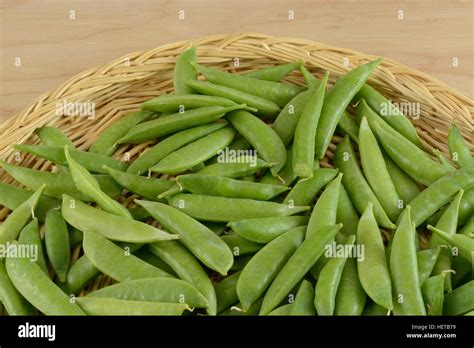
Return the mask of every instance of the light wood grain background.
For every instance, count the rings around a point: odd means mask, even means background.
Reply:
[[[70,0],[0,0],[0,123],[26,106],[42,93],[54,88],[72,76],[88,68],[96,66],[133,51],[148,49],[167,43],[219,33],[258,32],[277,36],[300,37],[322,42],[330,45],[350,48],[367,53],[388,57],[437,77],[468,96],[473,96],[473,1],[440,0],[426,1],[352,1],[334,0],[330,1],[292,0],[156,0]],[[21,58],[21,66],[16,66],[17,58]],[[453,59],[457,59],[459,66],[453,66]],[[180,11],[184,11],[184,19],[179,18]],[[398,19],[402,10],[404,19]]]

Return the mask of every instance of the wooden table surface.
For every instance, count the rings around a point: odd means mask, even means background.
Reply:
[[[446,0],[418,1],[359,1],[337,0],[326,1],[304,0],[156,0],[69,0],[0,0],[0,123],[25,107],[41,94],[58,86],[72,76],[86,69],[109,61],[117,57],[134,51],[152,48],[163,44],[220,33],[257,32],[277,36],[300,37],[322,42],[330,45],[350,48],[366,53],[388,57],[437,77],[466,95],[473,96],[473,1]]]

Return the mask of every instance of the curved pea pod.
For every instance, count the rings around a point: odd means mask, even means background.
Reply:
[[[256,149],[260,157],[273,165],[270,170],[275,177],[285,164],[287,160],[287,155],[285,146],[277,134],[260,119],[245,111],[239,110],[228,114],[226,118],[239,133],[248,140],[251,145]]]
[[[43,144],[47,145],[63,147],[67,145],[75,149],[75,146],[68,136],[59,129],[54,127],[49,126],[40,127],[35,129],[34,133],[40,138]]]
[[[200,264],[189,251],[178,242],[176,241],[169,241],[167,242],[152,243],[148,245],[148,249],[168,264],[179,277],[181,279],[189,283],[199,290],[206,300],[207,302],[207,313],[210,315],[216,315],[217,309],[215,290],[208,276]]]
[[[343,257],[333,256],[327,263],[321,271],[316,284],[314,303],[318,315],[333,315],[334,313],[337,292],[344,268],[348,258],[348,254]],[[344,247],[353,246],[356,238],[355,236],[348,236]]]
[[[427,308],[427,314],[433,316],[439,316],[443,314],[444,289],[445,277],[446,273],[441,273],[429,278],[424,282],[421,288],[422,293],[425,304]]]
[[[237,294],[244,310],[247,311],[257,300],[264,292],[280,271],[287,261],[303,241],[306,228],[304,226],[294,228],[278,237],[265,246],[254,256],[249,261],[242,271],[237,284]]]
[[[222,97],[240,104],[245,104],[258,110],[256,113],[262,117],[273,118],[280,112],[280,107],[275,102],[258,96],[246,93],[236,89],[225,86],[203,81],[187,81],[189,86],[200,93],[211,96]]]
[[[89,231],[97,233],[112,240],[134,243],[149,243],[154,241],[158,241],[178,239],[179,236],[170,234],[144,223],[109,213],[99,209],[91,207],[86,204],[67,195],[64,195],[62,207],[62,213],[65,220],[74,227],[82,231]]]
[[[206,124],[217,120],[221,118],[227,113],[234,110],[247,109],[255,110],[256,109],[246,107],[245,105],[236,105],[228,107],[216,106],[203,107],[184,111],[183,113],[177,113],[161,117],[157,119],[144,122],[134,127],[123,137],[118,142],[119,144],[126,143],[138,144],[146,141],[151,140],[189,128]]]
[[[351,235],[355,235],[357,232],[357,228],[359,221],[359,217],[346,190],[342,184],[340,187],[339,198],[337,206],[336,222],[344,224],[340,231],[347,236]]]
[[[446,294],[444,298],[443,309],[443,315],[462,315],[474,310],[474,280],[472,280],[467,283],[457,288],[451,292]]]
[[[293,157],[292,145],[290,145],[287,150],[287,160],[285,164],[279,172],[277,176],[274,176],[271,171],[267,171],[265,175],[261,178],[259,182],[263,184],[267,184],[284,185],[289,186],[297,179],[297,175],[294,173],[292,163],[292,155]]]
[[[266,315],[268,316],[290,316],[294,306],[294,303],[290,303],[281,306],[271,311],[271,312]]]
[[[462,135],[459,129],[456,125],[453,125],[448,135],[448,146],[451,157],[461,168],[470,168],[474,167],[474,159],[469,148]]]
[[[429,278],[432,273],[439,256],[440,252],[440,248],[434,248],[430,249],[421,250],[417,252],[417,264],[419,277],[419,281],[421,285]]]
[[[18,242],[21,244],[36,248],[37,252],[36,257],[35,255],[34,260],[43,271],[47,275],[49,276],[49,271],[45,259],[43,250],[43,246],[41,238],[38,224],[38,220],[35,218],[23,228],[18,238]]]
[[[337,292],[334,313],[334,315],[341,316],[345,316],[349,315],[356,316],[361,315],[366,304],[367,296],[360,282],[357,270],[357,262],[355,258],[349,258],[346,262],[339,284]]]
[[[138,124],[151,118],[156,113],[148,111],[137,111],[139,112],[134,112],[127,115],[114,122],[103,131],[95,140],[91,145],[88,151],[106,156],[111,156],[116,150],[118,146],[118,140],[124,136],[131,128]]]
[[[301,316],[305,315],[308,316],[312,316],[316,315],[316,311],[314,305],[314,286],[308,280],[303,280],[299,288],[292,306],[289,315],[297,315]]]
[[[157,163],[157,164],[150,168],[150,171],[168,174],[177,174],[189,169],[198,164],[203,162],[212,157],[231,143],[235,135],[235,131],[231,128],[224,128],[201,138],[171,153]]]
[[[279,185],[273,185],[242,181],[229,178],[209,175],[195,174],[190,174],[186,175],[181,175],[177,177],[177,183],[187,191],[196,194],[234,198],[245,198],[259,200],[269,200],[288,190],[288,187]]]
[[[0,245],[1,245],[14,240],[17,239],[20,233],[23,228],[34,216],[34,210],[38,203],[39,199],[43,192],[46,186],[44,184],[37,189],[33,195],[25,201],[9,215],[6,219],[0,226]]]
[[[263,244],[254,242],[246,239],[237,234],[227,234],[220,237],[222,241],[226,244],[235,256],[257,253],[264,245]]]
[[[146,301],[133,301],[110,298],[77,297],[75,300],[78,304],[88,315],[103,316],[127,316],[129,315],[138,316],[142,315],[147,316],[153,315],[164,316],[179,316],[186,310],[192,310],[187,304],[175,303],[152,302]]]
[[[142,247],[135,252],[134,251],[134,255],[149,264],[160,269],[169,274],[173,277],[178,278],[177,274],[172,270],[170,266],[157,256],[145,247]],[[141,246],[140,244],[137,245]]]
[[[417,228],[419,226],[444,205],[449,202],[454,195],[461,190],[467,190],[474,186],[474,168],[470,168],[466,169],[459,169],[441,178],[433,183],[410,202],[410,206],[412,207],[412,219]]]
[[[196,63],[196,54],[195,47],[191,47],[179,55],[176,61],[175,67],[173,73],[173,82],[175,93],[176,95],[193,93],[193,90],[185,83],[189,80],[197,80],[197,75],[195,69],[191,65],[192,62]]]
[[[396,228],[387,216],[383,208],[364,177],[358,163],[353,149],[348,137],[346,136],[343,141],[339,143],[334,153],[334,160],[336,165],[344,175],[342,178],[342,182],[350,197],[352,202],[359,213],[362,215],[369,201],[373,204],[373,209],[378,225],[390,229]]]
[[[456,248],[459,255],[472,264],[474,261],[474,239],[468,236],[460,234],[456,234],[452,235],[430,225],[428,225],[428,229],[436,234],[447,242],[451,248]]]
[[[183,212],[196,219],[205,221],[228,222],[254,218],[289,216],[294,215],[309,210],[308,206],[301,206],[290,207],[286,205],[270,202],[246,199],[217,197],[189,194],[178,194],[169,198],[169,205],[182,210]]]
[[[394,306],[393,310],[395,315],[426,315],[426,312],[421,292],[418,271],[415,238],[416,231],[411,219],[411,211],[410,206],[407,206],[400,216],[400,220],[396,231],[394,235],[391,249],[390,262],[390,269],[392,280],[394,299]]]
[[[396,191],[402,201],[403,205],[405,205],[412,201],[421,191],[415,181],[398,167],[387,155],[383,154],[384,159],[386,167]]]
[[[68,271],[70,260],[69,235],[66,223],[61,214],[58,210],[53,210],[47,213],[45,224],[45,244],[48,257],[52,267],[58,277],[60,282],[64,282]]]
[[[186,304],[192,307],[203,308],[207,308],[207,301],[197,288],[186,281],[172,278],[155,277],[132,280],[119,283],[99,289],[88,294],[86,298],[112,298],[130,301],[162,302],[169,303],[179,303]]]
[[[315,263],[323,253],[325,247],[334,237],[341,227],[341,225],[334,225],[322,228],[310,238],[305,240],[297,249],[284,266],[273,281],[265,296],[260,313],[261,315],[265,315],[275,308],[291,290],[304,276]]]
[[[221,313],[228,309],[233,305],[239,302],[239,301],[236,289],[238,280],[240,275],[240,271],[225,278],[218,283],[215,287],[217,302],[217,313]]]
[[[244,73],[243,76],[245,76],[257,79],[269,81],[278,81],[282,79],[287,75],[300,67],[304,64],[304,61],[301,60],[291,63],[282,64],[269,66],[269,67]]]
[[[359,128],[353,116],[346,111],[344,111],[339,121],[337,129],[344,135],[348,135],[355,143],[359,143],[359,139],[358,134]]]
[[[237,74],[233,74],[202,66],[195,63],[191,63],[197,71],[205,76],[207,80],[214,83],[230,87],[247,93],[252,95],[256,95],[273,101],[281,107],[285,106],[292,98],[304,89],[301,87],[277,82],[262,80]]]
[[[466,223],[470,218],[470,217],[474,215],[474,187],[472,188],[467,190],[466,189],[461,201],[458,214],[458,228]]]
[[[71,302],[69,297],[58,287],[52,281],[41,269],[36,263],[32,262],[29,258],[19,257],[7,257],[5,265],[9,278],[16,288],[25,298],[30,303],[45,315],[83,315],[85,314],[76,304]],[[18,246],[17,241],[12,244]]]
[[[282,234],[296,227],[306,226],[309,220],[308,216],[291,216],[287,217],[274,217],[250,219],[235,221],[228,223],[228,225],[232,230],[245,239],[258,243],[268,243],[270,242]]]
[[[341,118],[343,113],[352,99],[366,81],[371,73],[382,62],[382,57],[376,60],[356,68],[351,71],[337,80],[333,87],[328,93],[325,99],[315,138],[315,153],[317,158],[323,158],[331,140],[338,123]]]
[[[136,200],[135,202],[144,208],[161,224],[168,230],[173,233],[181,236],[181,242],[202,262],[208,267],[225,276],[233,263],[233,256],[231,251],[219,237],[207,227],[178,209],[160,203]]]
[[[207,166],[198,172],[199,174],[204,175],[210,175],[226,177],[231,178],[238,178],[252,174],[264,169],[271,167],[271,164],[255,156],[251,156],[245,155],[227,159],[225,158],[225,154],[223,153],[221,158],[217,158],[217,163],[212,164]]]
[[[192,94],[164,94],[143,103],[141,109],[164,113],[174,113],[186,110],[209,106],[229,106],[236,105],[236,103],[227,98],[218,97],[206,95]],[[189,82],[195,82],[190,80]]]
[[[60,174],[32,169],[24,167],[16,166],[0,161],[0,166],[16,180],[31,189],[36,190],[44,184],[46,184],[44,191],[45,195],[61,199],[63,194],[67,194],[85,201],[91,200],[78,191],[70,174]],[[103,191],[109,196],[114,197],[121,193],[122,188],[108,175],[94,175]]]
[[[72,264],[67,274],[66,281],[59,286],[65,293],[70,294],[75,294],[81,290],[92,280],[100,274],[100,271],[95,267],[91,261],[87,256],[83,255],[76,262]]]
[[[11,281],[8,276],[4,262],[0,262],[0,300],[5,308],[6,312],[11,316],[22,315],[36,315],[37,313],[34,307],[20,294]]]

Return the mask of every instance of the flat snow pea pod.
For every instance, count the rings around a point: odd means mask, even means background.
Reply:
[[[233,263],[233,256],[231,251],[219,237],[207,227],[178,209],[161,203],[137,200],[135,202],[144,208],[161,224],[169,231],[182,237],[181,241],[196,257],[208,267],[225,276]]]
[[[46,126],[44,127],[36,128],[34,132],[36,133],[41,140],[43,144],[47,145],[63,147],[67,145],[75,149],[75,146],[68,136],[59,129],[55,127]]]
[[[38,188],[32,196],[25,201],[9,215],[6,219],[0,226],[0,245],[17,239],[20,233],[23,228],[34,216],[34,210],[45,188],[44,184]]]
[[[436,248],[421,250],[417,252],[417,260],[418,270],[420,285],[423,285],[424,281],[429,278],[432,273],[440,253],[440,248],[438,247]]]
[[[361,160],[361,165],[366,178],[375,195],[384,209],[387,215],[392,221],[396,221],[401,211],[400,206],[400,199],[386,166],[383,156],[376,139],[367,121],[367,117],[363,117],[360,124],[359,133],[359,149]]]
[[[221,118],[227,113],[234,110],[245,109],[250,109],[244,105],[235,105],[228,107],[214,106],[204,107],[188,110],[181,113],[176,113],[145,122],[141,123],[134,127],[123,137],[117,142],[121,143],[129,143],[136,144],[151,140],[189,128],[210,123]]]
[[[101,174],[107,174],[103,167],[105,165],[114,169],[124,171],[129,167],[125,163],[107,156],[102,155],[90,152],[82,151],[68,147],[71,157],[90,172]],[[68,164],[64,151],[64,147],[41,145],[36,145],[16,144],[14,148],[46,159],[57,164],[67,166]]]
[[[102,316],[126,316],[131,315],[135,316],[139,315],[148,316],[154,315],[165,316],[179,316],[186,310],[192,310],[186,303],[167,303],[159,302],[137,301],[133,301],[110,298],[79,297],[75,300],[81,308],[89,315]]]
[[[415,181],[398,167],[390,158],[390,157],[384,154],[384,159],[386,167],[396,191],[400,198],[403,202],[403,205],[407,204],[413,200],[421,191]]]
[[[449,315],[447,316],[458,315],[462,315],[471,311],[474,310],[474,280],[472,280],[467,283],[457,288],[444,296],[443,315]]]
[[[192,62],[196,63],[196,54],[195,47],[191,47],[179,55],[179,57],[177,58],[173,74],[173,82],[175,93],[176,95],[184,94],[188,94],[193,93],[193,90],[185,83],[189,80],[197,80],[197,75],[195,69],[191,65]]]
[[[303,241],[306,228],[303,226],[294,228],[276,238],[265,246],[254,256],[248,262],[242,271],[237,284],[237,293],[243,309],[246,311],[257,301],[274,279],[291,256]]]
[[[78,191],[70,174],[60,174],[32,169],[24,167],[12,165],[2,161],[0,161],[0,166],[4,169],[16,180],[31,189],[36,190],[42,185],[46,183],[46,187],[44,190],[44,194],[52,197],[61,198],[63,194],[67,194],[85,201],[91,200]],[[114,197],[121,193],[122,188],[108,175],[94,175],[103,191],[109,196]]]
[[[303,110],[299,118],[295,131],[293,146],[293,169],[296,175],[303,178],[311,178],[313,173],[313,169],[315,158],[315,137],[317,128],[323,105],[328,77],[328,73],[327,72],[322,82],[310,97]]]
[[[200,264],[189,251],[178,242],[176,241],[167,241],[169,242],[152,243],[148,245],[148,249],[169,265],[180,278],[197,288],[207,301],[207,313],[210,315],[216,315],[217,309],[215,290],[208,276]]]
[[[66,146],[64,149],[67,162],[73,180],[79,192],[80,192],[91,199],[99,205],[103,210],[119,216],[131,219],[133,218],[129,211],[121,204],[117,201],[111,198],[102,191],[98,182],[87,170],[70,156],[69,150]]]
[[[76,294],[81,290],[91,281],[100,274],[100,271],[95,267],[91,261],[87,256],[83,255],[71,266],[67,274],[67,277],[64,283],[60,284],[60,288],[67,294]]]
[[[357,262],[355,258],[348,258],[345,265],[339,284],[337,292],[334,313],[334,315],[341,316],[348,316],[346,315],[358,316],[362,314],[367,298],[367,296],[360,282],[357,270]]]
[[[165,113],[176,113],[176,112],[208,106],[229,106],[236,105],[236,103],[229,99],[210,95],[188,94],[182,94],[178,95],[174,94],[164,94],[147,101],[142,104],[142,110],[147,110]]]
[[[282,64],[269,66],[269,67],[256,70],[248,72],[243,74],[245,76],[262,80],[271,81],[278,81],[282,79],[291,72],[297,69],[303,65],[304,61],[300,60],[295,62],[291,63]]]
[[[11,281],[8,276],[4,262],[0,262],[0,300],[5,308],[5,309],[10,316],[23,315],[36,315],[37,313],[34,307],[20,294]]]
[[[32,262],[29,258],[19,257],[7,257],[5,264],[9,278],[16,288],[25,298],[30,303],[45,315],[83,315],[85,314],[75,303],[71,302],[69,297],[58,287],[52,281],[41,269],[36,263]],[[13,245],[17,245],[17,242],[13,242]]]
[[[415,238],[416,231],[411,219],[411,209],[409,204],[401,214],[399,223],[393,238],[391,249],[390,262],[390,270],[392,279],[394,302],[394,306],[393,310],[395,315],[426,315],[426,312],[421,292],[418,271]]]
[[[282,169],[278,172],[278,176],[274,176],[271,171],[267,171],[266,173],[259,182],[263,184],[276,184],[289,186],[297,179],[297,175],[293,172],[292,158],[293,156],[292,145],[290,145],[287,150],[287,160],[285,164]]]
[[[302,226],[306,226],[309,220],[308,216],[291,216],[287,217],[277,217],[263,218],[249,219],[231,222],[228,225],[235,233],[248,240],[259,243],[263,243],[265,244],[270,242],[282,234],[296,227]]]
[[[171,153],[157,163],[157,164],[150,168],[150,171],[168,174],[177,174],[189,169],[198,164],[203,162],[212,157],[231,143],[235,135],[235,131],[231,128],[224,128],[205,136]]]
[[[177,177],[178,184],[191,193],[233,198],[246,198],[258,200],[269,200],[290,189],[289,187],[278,185],[274,185],[248,182],[224,177],[198,174],[189,174],[187,175],[181,175]]]
[[[316,311],[314,305],[314,286],[309,281],[304,279],[301,284],[295,297],[295,299],[291,308],[290,315],[297,315],[301,316],[305,315],[308,316],[312,316],[316,315]]]
[[[321,271],[318,280],[316,284],[314,301],[314,305],[317,311],[318,315],[323,316],[333,315],[334,313],[336,298],[339,285],[348,257],[334,257],[330,259]],[[356,238],[353,234],[352,236],[347,237],[345,246],[353,246]]]
[[[325,99],[316,134],[315,145],[315,153],[317,158],[323,158],[331,140],[338,123],[341,118],[343,113],[352,99],[362,86],[376,67],[381,63],[382,59],[380,58],[376,60],[356,68],[340,78],[338,80],[333,87],[328,93]]]
[[[65,194],[63,198],[62,211],[63,216],[68,223],[74,227],[82,231],[89,231],[97,233],[112,240],[134,243],[148,243],[156,241],[179,239],[179,236],[170,234],[147,224],[106,212],[88,205]]]
[[[124,136],[129,130],[138,124],[151,118],[156,113],[149,111],[138,111],[129,114],[116,121],[106,128],[95,140],[91,145],[88,151],[106,156],[110,156],[114,153],[118,146],[118,140]]]
[[[38,225],[38,221],[35,217],[30,223],[23,228],[18,238],[18,243],[25,245],[29,245],[31,249],[31,247],[36,247],[37,254],[34,258],[34,262],[36,262],[45,274],[49,276],[49,272],[46,263],[43,250],[43,246]]]
[[[456,234],[452,235],[430,225],[428,225],[428,229],[435,233],[447,242],[451,248],[457,248],[459,255],[472,264],[474,261],[474,238],[461,234]]]
[[[448,135],[448,143],[449,151],[454,162],[458,163],[461,168],[470,168],[474,167],[474,159],[469,148],[462,135],[459,129],[456,125],[453,125]]]
[[[389,310],[393,310],[392,293],[392,288],[389,267],[387,262],[385,250],[382,237],[373,213],[372,204],[369,202],[366,209],[360,219],[357,230],[357,243],[364,246],[364,258],[357,262],[358,275],[363,288],[369,297],[376,303]]]
[[[114,179],[116,182],[129,191],[151,200],[157,200],[158,195],[164,192],[169,189],[174,185],[172,181],[166,179],[162,179],[150,177],[145,177],[137,175],[114,170],[110,168],[107,168],[109,173]]]
[[[294,303],[290,303],[281,306],[271,311],[271,312],[266,315],[268,316],[290,316],[294,306]]]
[[[275,308],[291,290],[304,276],[315,263],[324,251],[325,245],[331,241],[340,229],[342,225],[334,225],[322,228],[310,238],[305,240],[297,249],[275,278],[269,288],[265,296],[260,313],[261,315],[265,315]]]
[[[420,139],[414,126],[406,116],[394,105],[375,89],[365,83],[360,89],[356,95],[355,100],[363,100],[374,110],[394,129],[418,147],[424,149],[423,143]]]
[[[229,308],[233,305],[239,302],[238,296],[236,290],[237,283],[240,275],[240,271],[239,271],[225,278],[218,283],[215,287],[217,302],[217,313],[221,313]]]
[[[238,178],[252,174],[264,169],[271,167],[271,164],[255,156],[251,156],[245,155],[226,158],[225,153],[219,154],[218,162],[207,166],[198,172],[199,174],[206,175],[211,175],[232,178]]]
[[[439,316],[443,314],[444,290],[445,277],[446,273],[441,273],[437,275],[429,278],[425,281],[421,287],[421,289],[424,301],[427,308],[427,314],[433,316]]]
[[[169,274],[173,277],[177,278],[178,277],[174,271],[170,268],[168,264],[167,264],[157,256],[150,251],[146,248],[145,247],[141,247],[138,251],[134,253],[134,255],[147,263],[160,269]]]
[[[251,145],[256,149],[260,157],[273,165],[270,169],[271,172],[275,177],[285,164],[287,160],[286,148],[276,133],[261,120],[248,112],[240,110],[228,114],[226,118],[239,133],[248,140]]]
[[[280,111],[280,107],[274,102],[270,100],[229,87],[208,82],[202,81],[187,81],[188,85],[193,89],[205,95],[225,98],[239,104],[245,104],[258,110],[256,113],[262,117],[275,118]]]
[[[45,226],[45,244],[48,257],[51,265],[59,279],[60,282],[64,282],[69,268],[70,259],[69,236],[67,225],[59,210],[52,210],[46,215]]]
[[[359,217],[345,188],[343,184],[340,187],[339,198],[337,206],[336,221],[338,223],[342,223],[343,227],[341,228],[341,232],[347,236],[351,235],[355,235],[357,232],[357,228],[359,221]]]
[[[298,206],[290,207],[286,205],[270,202],[236,198],[217,197],[189,194],[178,194],[169,198],[169,204],[174,207],[180,209],[187,214],[199,220],[221,222],[228,222],[254,218],[289,216],[294,215],[309,210],[309,206]]]
[[[383,208],[364,177],[358,163],[352,146],[347,135],[343,141],[339,143],[334,153],[334,160],[336,165],[344,175],[342,181],[346,190],[347,190],[352,202],[359,213],[362,214],[367,206],[368,201],[372,203],[374,214],[379,225],[386,228],[393,229],[395,226],[387,216]]]
[[[195,63],[191,63],[199,73],[203,74],[209,81],[217,84],[227,86],[250,94],[259,96],[273,101],[281,107],[285,106],[290,100],[304,89],[301,87],[277,82],[262,80],[237,74],[233,74],[202,66]]]
[[[246,239],[242,237],[237,234],[226,234],[220,237],[222,241],[224,241],[235,256],[257,253],[264,245],[263,244],[254,242]]]
[[[412,219],[417,228],[421,224],[439,209],[451,200],[453,196],[461,190],[467,190],[474,186],[474,168],[469,168],[465,169],[460,169],[445,176],[436,181],[423,191],[410,202],[412,209]]]

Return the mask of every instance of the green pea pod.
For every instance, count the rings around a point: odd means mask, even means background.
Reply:
[[[287,160],[285,164],[282,169],[278,172],[278,176],[274,176],[271,171],[267,171],[265,175],[261,179],[259,182],[263,184],[267,184],[284,185],[289,186],[297,179],[297,175],[294,173],[292,163],[292,155],[293,157],[292,145],[290,145],[287,150]]]
[[[238,302],[236,305],[225,311],[220,314],[222,316],[258,316],[262,302],[263,302],[263,298],[261,298],[255,302],[249,309],[245,311],[242,309],[242,305]]]
[[[197,75],[194,69],[191,65],[192,62],[196,62],[196,54],[195,47],[191,47],[185,51],[177,58],[173,74],[173,82],[175,94],[179,95],[184,94],[189,94],[193,93],[193,89],[189,87],[186,83],[189,80],[197,80]]]
[[[429,278],[432,273],[438,258],[440,254],[440,248],[434,248],[430,249],[421,250],[417,252],[417,264],[419,277],[419,281],[421,285]]]
[[[353,149],[348,137],[346,136],[343,141],[339,143],[334,153],[334,160],[336,165],[344,175],[342,181],[346,190],[347,190],[352,202],[359,213],[362,214],[366,207],[368,202],[372,202],[374,214],[379,225],[386,228],[393,229],[395,226],[387,216],[383,208],[364,177],[358,163]]]
[[[160,258],[170,266],[179,277],[181,279],[191,284],[198,289],[207,301],[207,313],[210,315],[216,315],[217,309],[215,290],[208,276],[200,264],[189,251],[178,242],[176,241],[169,241],[167,242],[153,243],[148,245],[149,250]]]
[[[385,316],[389,315],[389,314],[385,308],[379,305],[374,302],[369,302],[365,307],[363,312],[362,315],[365,316]]]
[[[291,290],[304,276],[315,263],[322,254],[327,243],[329,243],[340,229],[341,225],[335,225],[322,228],[310,238],[305,240],[298,248],[281,270],[273,281],[265,296],[260,313],[261,315],[265,315],[275,308]]]
[[[207,80],[214,83],[234,88],[252,95],[256,95],[273,101],[281,107],[285,106],[292,98],[304,89],[301,87],[277,82],[262,80],[242,75],[233,74],[202,66],[195,63],[191,63],[196,70],[205,76]]]
[[[462,135],[458,127],[454,123],[448,135],[448,143],[449,151],[454,162],[458,163],[461,168],[470,168],[474,167],[474,159],[469,148]]]
[[[448,171],[452,171],[456,170],[456,169],[443,154],[439,149],[435,149],[434,152],[434,153],[440,164],[442,164]]]
[[[382,57],[376,60],[356,68],[351,71],[339,79],[328,93],[325,99],[315,138],[315,151],[316,157],[320,158],[324,157],[337,125],[349,103],[366,81],[370,75],[382,61]]]
[[[37,313],[35,309],[18,291],[13,284],[8,276],[4,263],[0,261],[0,300],[5,308],[6,312],[11,316],[24,315],[36,315]]]
[[[54,127],[49,126],[40,127],[35,129],[34,133],[41,139],[42,143],[46,145],[63,147],[67,145],[72,148],[75,148],[75,146],[68,136],[59,129]]]
[[[309,220],[309,218],[305,216],[290,216],[288,217],[277,217],[263,218],[249,219],[231,222],[227,224],[232,230],[245,239],[258,243],[263,243],[265,244],[270,242],[282,234],[296,227],[302,226],[306,226]]]
[[[474,234],[474,214],[470,219],[462,228],[458,233],[469,236]]]
[[[357,228],[359,221],[359,217],[344,186],[341,183],[338,202],[337,206],[336,223],[342,223],[343,227],[341,228],[341,232],[347,236],[351,235],[355,235],[357,232]]]
[[[218,283],[215,287],[217,302],[217,313],[221,313],[228,309],[239,301],[236,289],[238,280],[240,275],[240,271],[225,278]]]
[[[169,198],[169,205],[182,210],[183,212],[196,219],[205,221],[228,222],[254,218],[290,216],[309,210],[308,206],[300,206],[290,207],[286,205],[272,202],[260,201],[246,199],[217,197],[189,194],[178,194]]]
[[[287,261],[303,241],[306,228],[304,226],[294,228],[276,238],[265,246],[254,256],[248,262],[242,271],[237,284],[237,294],[244,310],[247,311],[258,299],[265,291],[280,271]]]
[[[421,191],[415,181],[398,167],[387,155],[383,154],[384,159],[386,167],[396,191],[402,201],[403,206],[411,202]]]
[[[44,184],[38,188],[33,195],[25,201],[9,215],[6,219],[0,226],[0,245],[10,242],[17,239],[20,233],[23,228],[34,216],[34,210],[38,203],[39,199],[43,192],[46,186]]]
[[[441,178],[433,183],[410,202],[412,209],[412,219],[416,226],[417,227],[443,206],[451,200],[453,196],[461,190],[467,190],[474,186],[474,168],[457,170]]]
[[[327,82],[329,74],[327,72],[322,82],[310,97],[303,110],[299,118],[295,131],[293,146],[293,170],[297,176],[304,178],[311,178],[313,173],[314,160],[315,154],[315,137],[321,112],[323,105]]]
[[[167,263],[166,263],[161,259],[146,248],[142,247],[136,252],[134,252],[134,255],[149,264],[160,269],[169,274],[173,277],[177,278],[178,277],[175,272],[171,269]]]
[[[87,256],[83,255],[71,266],[67,274],[66,281],[59,286],[65,293],[70,294],[76,294],[81,290],[88,284],[96,277],[100,274],[100,271],[95,267],[91,261]]]
[[[258,110],[257,114],[263,117],[271,118],[275,118],[280,111],[280,107],[275,102],[255,95],[249,94],[233,88],[203,81],[188,81],[187,84],[193,89],[205,95],[226,98],[240,104],[245,104]]]
[[[130,213],[122,204],[106,195],[101,189],[97,180],[82,166],[70,156],[69,150],[66,146],[64,149],[68,165],[70,169],[71,175],[78,191],[91,199],[99,205],[103,210],[122,217],[133,219],[132,215]]]
[[[264,169],[271,167],[271,164],[258,158],[255,156],[249,156],[245,155],[236,157],[231,159],[229,158],[230,161],[226,161],[224,155],[222,155],[222,158],[218,159],[218,162],[207,166],[198,172],[199,174],[206,175],[211,175],[232,178],[237,178],[252,174]]]
[[[423,283],[421,289],[422,293],[425,304],[427,308],[427,314],[433,316],[439,316],[443,314],[444,288],[445,281],[445,277],[446,273],[441,273],[437,275],[429,278]]]
[[[465,190],[465,192],[461,201],[458,214],[458,228],[466,223],[474,213],[474,186],[473,188]]]
[[[146,209],[154,218],[168,230],[173,233],[181,236],[181,242],[201,261],[208,267],[218,272],[223,275],[226,275],[233,262],[232,252],[218,236],[204,225],[180,211],[180,210],[161,203],[136,200],[135,202]]]
[[[74,227],[82,231],[89,231],[97,233],[112,240],[134,243],[149,243],[155,241],[160,241],[178,239],[179,236],[170,234],[144,223],[109,213],[99,209],[91,207],[86,204],[67,195],[63,195],[62,214],[67,222]]]
[[[227,234],[220,237],[222,241],[224,241],[232,252],[234,256],[238,256],[242,255],[251,254],[258,252],[264,245],[263,244],[254,242],[246,239],[237,234]]]
[[[459,255],[472,264],[474,260],[474,239],[470,237],[461,234],[457,234],[451,235],[448,233],[432,226],[428,224],[428,229],[436,234],[443,239],[449,244],[451,248],[457,248]]]
[[[294,306],[293,302],[289,304],[286,304],[279,307],[267,314],[267,316],[290,316]]]
[[[269,67],[244,73],[243,76],[245,76],[257,79],[269,81],[278,81],[282,79],[291,72],[304,65],[304,61],[300,60],[295,62],[291,63],[275,65],[269,66]]]
[[[164,94],[143,103],[141,109],[146,110],[164,113],[174,113],[186,110],[209,106],[229,106],[236,105],[236,103],[229,99],[225,98],[205,95],[191,94]],[[193,82],[192,79],[186,82]]]
[[[52,210],[46,215],[45,226],[45,244],[48,257],[52,267],[57,275],[60,282],[65,282],[69,266],[70,261],[69,234],[66,223],[58,210]]]
[[[35,256],[35,261],[43,271],[45,274],[49,276],[49,271],[45,259],[43,249],[43,245],[41,239],[38,223],[38,219],[34,218],[32,221],[23,228],[18,238],[18,241],[20,244],[32,246],[36,247],[37,253],[36,258]]]
[[[271,172],[275,177],[285,164],[287,160],[287,156],[285,147],[281,140],[276,133],[261,120],[248,112],[240,110],[231,113],[226,116],[227,119],[238,132],[249,141],[249,142],[257,151],[260,157],[273,165],[270,169]]]
[[[408,205],[400,216],[400,220],[396,231],[394,235],[391,249],[390,262],[390,269],[392,280],[394,299],[394,306],[393,310],[395,315],[426,315],[426,312],[421,292],[418,271],[415,242],[415,237],[416,231],[411,219],[411,207]]]
[[[299,288],[292,306],[291,307],[290,315],[307,316],[312,316],[316,315],[316,311],[314,305],[314,286],[308,280],[303,280]]]
[[[212,157],[231,143],[235,135],[235,131],[231,128],[224,128],[201,138],[171,153],[157,163],[157,164],[150,168],[150,171],[168,174],[177,174],[189,169],[198,164],[203,162]]]
[[[134,219],[134,220],[141,221],[145,221],[151,218],[151,215],[144,209],[140,207],[135,207],[131,208],[128,208]]]
[[[237,257],[234,257],[234,262],[230,270],[230,271],[235,272],[243,270],[244,268],[248,263],[254,256],[256,254],[248,254],[250,255],[245,255]]]
[[[346,111],[344,111],[339,121],[337,129],[344,135],[348,135],[355,143],[359,143],[359,139],[358,134],[359,128],[357,124],[351,114],[350,114]]]
[[[71,227],[68,232],[69,236],[69,240],[70,248],[73,248],[77,246],[82,243],[83,237],[83,232],[73,227]]]
[[[443,309],[443,315],[449,315],[447,316],[458,315],[462,315],[474,310],[474,280],[472,280],[467,283],[446,294],[444,298]]]
[[[362,314],[367,298],[367,296],[360,282],[357,270],[357,262],[355,258],[348,258],[345,265],[339,284],[337,292],[334,313],[334,315],[341,316],[358,316]]]

